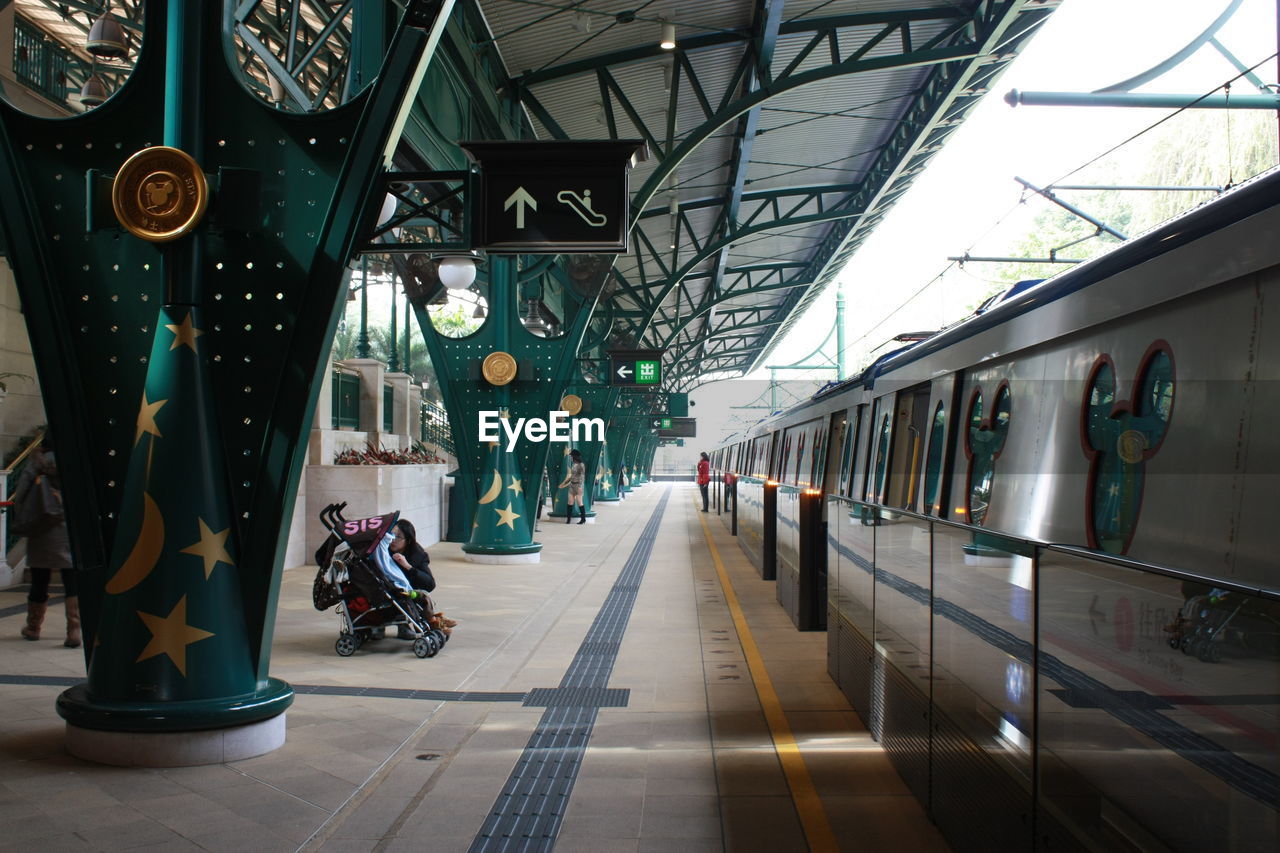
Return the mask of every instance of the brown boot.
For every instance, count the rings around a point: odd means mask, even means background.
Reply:
[[[66,609],[67,631],[64,646],[70,648],[79,648],[82,643],[80,614],[78,596],[68,596],[65,600]]]
[[[44,620],[47,608],[47,603],[39,603],[27,601],[27,623],[21,630],[21,634],[25,640],[35,641],[39,639],[41,627]]]

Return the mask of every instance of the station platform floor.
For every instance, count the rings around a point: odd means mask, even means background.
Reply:
[[[232,763],[167,769],[117,768],[90,764],[67,755],[54,701],[62,688],[83,678],[83,654],[61,646],[62,612],[52,605],[41,642],[21,640],[25,589],[0,590],[0,851],[182,850],[239,851],[664,851],[946,851],[943,840],[826,673],[825,634],[797,632],[715,513],[700,513],[693,484],[650,483],[619,504],[597,506],[597,524],[569,525],[544,517],[537,540],[544,544],[540,565],[485,566],[466,562],[457,544],[431,546],[437,605],[460,624],[437,657],[419,660],[403,640],[373,641],[345,659],[334,654],[339,618],[311,606],[312,565],[285,571],[271,673],[295,686],[285,746],[267,755]]]

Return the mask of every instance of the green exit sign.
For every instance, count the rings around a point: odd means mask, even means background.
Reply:
[[[653,361],[641,360],[635,362],[636,376],[636,384],[658,384],[660,380],[660,361]]]

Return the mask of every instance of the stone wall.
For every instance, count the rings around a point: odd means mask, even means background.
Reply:
[[[449,469],[447,465],[396,465],[362,466],[311,465],[307,467],[304,477],[305,489],[300,487],[298,503],[306,508],[300,520],[295,510],[295,522],[287,554],[286,566],[308,565],[327,534],[319,520],[319,512],[329,503],[348,502],[343,514],[351,519],[375,516],[397,510],[415,526],[420,543],[425,547],[435,544],[442,538],[447,508],[443,501],[445,477]],[[302,537],[296,536],[300,525]]]

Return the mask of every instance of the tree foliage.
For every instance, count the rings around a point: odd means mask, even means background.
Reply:
[[[1186,110],[1124,146],[1114,154],[1074,174],[1068,183],[1100,185],[1180,187],[1207,186],[1225,189],[1277,165],[1277,124],[1274,112],[1246,110]],[[1217,192],[1157,191],[1130,191],[1106,189],[1093,191],[1059,191],[1060,197],[1131,238],[1216,197]],[[1114,248],[1120,241],[1059,206],[1044,201],[1030,231],[1012,243],[1008,255],[1018,257],[1035,257],[1090,258]],[[1017,263],[1001,265],[990,273],[993,283],[977,305],[1021,280],[1046,278],[1065,269],[1061,265]]]

